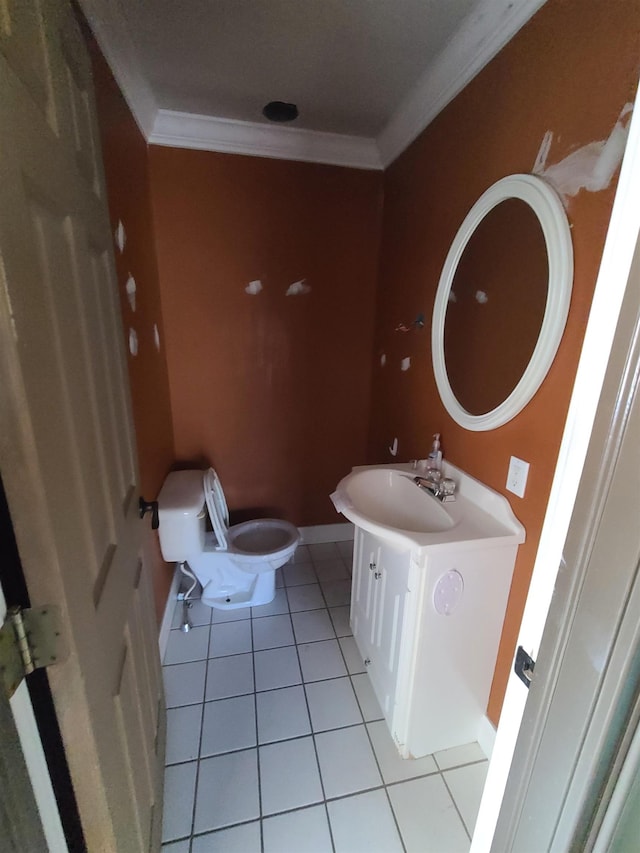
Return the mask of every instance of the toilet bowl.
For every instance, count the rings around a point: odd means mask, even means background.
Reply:
[[[293,556],[301,536],[294,525],[280,519],[259,519],[230,526],[228,508],[220,482],[214,470],[204,472],[199,470],[175,471],[168,475],[158,496],[160,545],[164,559],[170,562],[186,563],[203,587],[202,602],[212,607],[225,610],[266,604],[273,600],[275,593],[275,572]],[[212,531],[207,531],[206,518],[211,520]]]

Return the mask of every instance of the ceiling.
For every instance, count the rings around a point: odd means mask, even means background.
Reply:
[[[147,139],[151,142],[378,168],[389,162],[417,135],[434,115],[484,66],[540,6],[545,0],[382,0],[186,0],[81,0],[81,5]],[[262,117],[262,108],[271,99],[292,102],[298,105],[299,117],[290,125],[274,125]]]

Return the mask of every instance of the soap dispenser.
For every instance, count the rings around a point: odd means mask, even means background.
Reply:
[[[427,459],[427,477],[434,482],[439,482],[442,476],[442,452],[440,448],[440,434],[438,433],[433,436],[432,448]]]

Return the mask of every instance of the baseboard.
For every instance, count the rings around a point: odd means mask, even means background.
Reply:
[[[354,539],[354,526],[350,523],[337,523],[332,524],[308,526],[298,528],[301,535],[301,544],[313,544],[329,542],[348,541]]]
[[[173,619],[174,611],[181,579],[181,574],[176,563],[173,579],[170,587],[160,628],[159,635],[159,641],[160,658],[163,662]]]
[[[495,742],[496,734],[496,729],[487,717],[483,716],[478,727],[477,741],[487,758],[490,759],[491,757]]]

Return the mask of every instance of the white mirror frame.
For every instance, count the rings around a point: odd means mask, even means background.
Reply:
[[[432,320],[432,361],[437,387],[446,410],[456,422],[465,428],[474,431],[490,430],[505,424],[517,415],[533,397],[542,383],[554,359],[566,324],[573,282],[573,255],[570,229],[562,202],[548,184],[539,177],[525,174],[518,174],[503,178],[487,189],[470,210],[456,234],[446,259],[437,289]],[[480,415],[472,415],[462,407],[453,393],[446,369],[444,349],[444,335],[445,319],[451,289],[459,261],[469,240],[484,217],[501,202],[513,198],[519,198],[531,207],[538,217],[547,247],[549,273],[546,306],[539,336],[531,358],[519,382],[506,400],[490,412]]]

